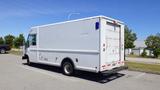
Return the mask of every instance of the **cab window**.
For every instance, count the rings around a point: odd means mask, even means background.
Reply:
[[[31,34],[30,36],[29,34],[28,41],[29,46],[36,46],[36,34]]]

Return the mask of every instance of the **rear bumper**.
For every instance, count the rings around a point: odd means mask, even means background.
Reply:
[[[126,66],[120,66],[122,67],[118,67],[111,70],[108,70],[100,72],[99,73],[103,75],[107,75],[111,74],[116,73],[119,71],[126,69],[128,69],[128,67]]]

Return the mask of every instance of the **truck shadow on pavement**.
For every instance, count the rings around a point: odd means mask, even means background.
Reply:
[[[72,77],[77,77],[78,78],[87,80],[96,82],[104,84],[105,83],[107,83],[117,79],[124,76],[126,74],[116,73],[104,76],[99,76],[101,75],[97,74],[89,72],[82,71],[76,70],[74,76]],[[61,68],[53,66],[41,64],[31,63],[33,64],[29,65],[28,66],[40,69],[49,71],[62,74],[62,72]],[[23,65],[27,65],[27,63],[23,63]]]

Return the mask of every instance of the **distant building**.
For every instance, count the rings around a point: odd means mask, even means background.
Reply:
[[[147,54],[147,56],[152,56],[152,54],[151,50],[146,49],[147,46],[146,46],[144,41],[138,41],[138,40],[134,42],[135,48],[130,49],[126,49],[125,51],[125,55],[130,55],[131,54],[139,56],[143,53],[144,49]]]
[[[130,55],[132,53],[132,49],[130,47],[129,49],[125,49],[125,55]]]

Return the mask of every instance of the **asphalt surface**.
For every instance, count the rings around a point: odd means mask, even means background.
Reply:
[[[137,62],[149,64],[160,64],[160,59],[149,58],[145,58],[131,57],[126,57],[126,60],[133,62]]]
[[[132,71],[125,70],[113,75],[107,76],[105,77],[106,83],[100,83],[99,80],[95,74],[86,72],[77,72],[75,76],[70,77],[62,74],[59,68],[51,66],[36,64],[34,64],[30,66],[26,65],[26,61],[21,61],[21,57],[13,55],[7,54],[0,54],[0,90],[159,90],[160,86],[160,76],[158,75]]]

